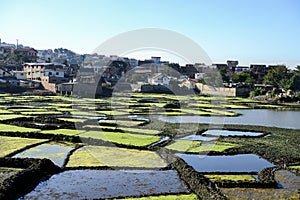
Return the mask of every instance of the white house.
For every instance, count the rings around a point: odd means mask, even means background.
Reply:
[[[25,80],[27,77],[27,73],[24,71],[12,71],[14,77],[15,77],[19,80]]]
[[[195,77],[193,77],[197,80],[202,79],[204,77],[205,73],[195,73]]]
[[[170,83],[170,77],[167,76],[161,73],[157,73],[159,74],[156,74],[153,76],[149,78],[148,82],[153,85],[169,85]]]

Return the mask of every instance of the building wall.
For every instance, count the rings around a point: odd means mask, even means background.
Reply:
[[[41,81],[42,85],[44,88],[45,89],[50,91],[56,93],[56,84],[54,83],[50,83],[46,81],[42,81],[42,83]]]
[[[248,96],[250,92],[250,89],[248,88],[232,88],[214,87],[199,83],[197,83],[196,86],[201,92],[201,94],[211,95],[222,96],[239,96],[241,97]]]

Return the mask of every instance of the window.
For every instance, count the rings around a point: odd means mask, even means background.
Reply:
[[[59,72],[56,72],[57,77],[59,74]]]
[[[49,74],[50,77],[52,74],[52,72],[47,73]]]

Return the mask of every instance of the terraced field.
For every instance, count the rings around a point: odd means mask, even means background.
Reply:
[[[234,109],[290,109],[291,105],[272,105],[248,99],[227,97],[187,96],[178,96],[167,94],[144,94],[136,93],[128,94],[116,93],[113,97],[97,99],[61,96],[28,96],[4,94],[0,96],[0,199],[18,198],[33,199],[41,196],[45,199],[59,198],[80,199],[90,198],[95,199],[192,199],[241,199],[265,197],[272,191],[272,198],[298,198],[299,186],[299,138],[300,130],[294,129],[270,128],[259,126],[227,125],[211,125],[199,122],[191,123],[168,123],[158,120],[160,116],[189,116],[220,117],[220,119],[235,118],[241,115]],[[221,162],[215,167],[210,167],[216,157]],[[22,182],[29,184],[28,189],[20,188]],[[284,192],[278,188],[280,183],[284,186]],[[294,105],[292,109],[297,110],[300,106]],[[26,177],[33,177],[30,183]],[[47,181],[40,177],[48,177]],[[248,163],[247,167],[241,163]]]

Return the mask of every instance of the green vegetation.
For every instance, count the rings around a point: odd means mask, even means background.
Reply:
[[[85,132],[84,130],[68,129],[58,129],[54,130],[47,130],[41,131],[41,133],[46,134],[57,134],[71,136],[78,136],[80,134]]]
[[[114,143],[126,145],[137,146],[147,146],[155,142],[159,141],[161,137],[159,136],[142,135],[136,134],[125,133],[117,132],[94,131],[93,131],[87,131],[86,133],[80,134],[80,137],[83,138],[89,138],[98,139],[111,142]]]
[[[23,127],[11,125],[4,124],[0,124],[0,132],[36,132],[40,131],[40,129],[30,128]]]
[[[203,145],[201,141],[179,140],[176,141],[170,145],[166,146],[167,149],[173,150],[181,152],[185,152],[194,153],[210,151],[222,152],[227,149],[236,147],[239,145],[234,144],[221,142],[211,143],[203,143]]]
[[[27,146],[43,142],[47,141],[48,140],[40,139],[34,139],[26,138],[14,137],[0,136],[0,157],[2,157],[12,153]]]
[[[296,169],[300,169],[300,165],[296,165],[292,166],[288,166],[291,168]]]
[[[250,175],[227,175],[221,174],[223,175],[208,174],[210,175],[205,175],[205,177],[209,178],[212,182],[217,181],[222,181],[226,180],[235,181],[256,181],[254,177]]]
[[[4,120],[15,119],[19,118],[26,117],[26,116],[14,114],[10,114],[8,115],[0,115],[0,120]]]
[[[98,146],[87,146],[82,148],[75,151],[71,156],[68,163],[67,162],[67,167],[88,167],[95,166],[99,167],[99,166],[122,167],[132,167],[155,168],[162,168],[168,165],[155,153],[150,151],[129,149],[123,148],[110,147]]]

